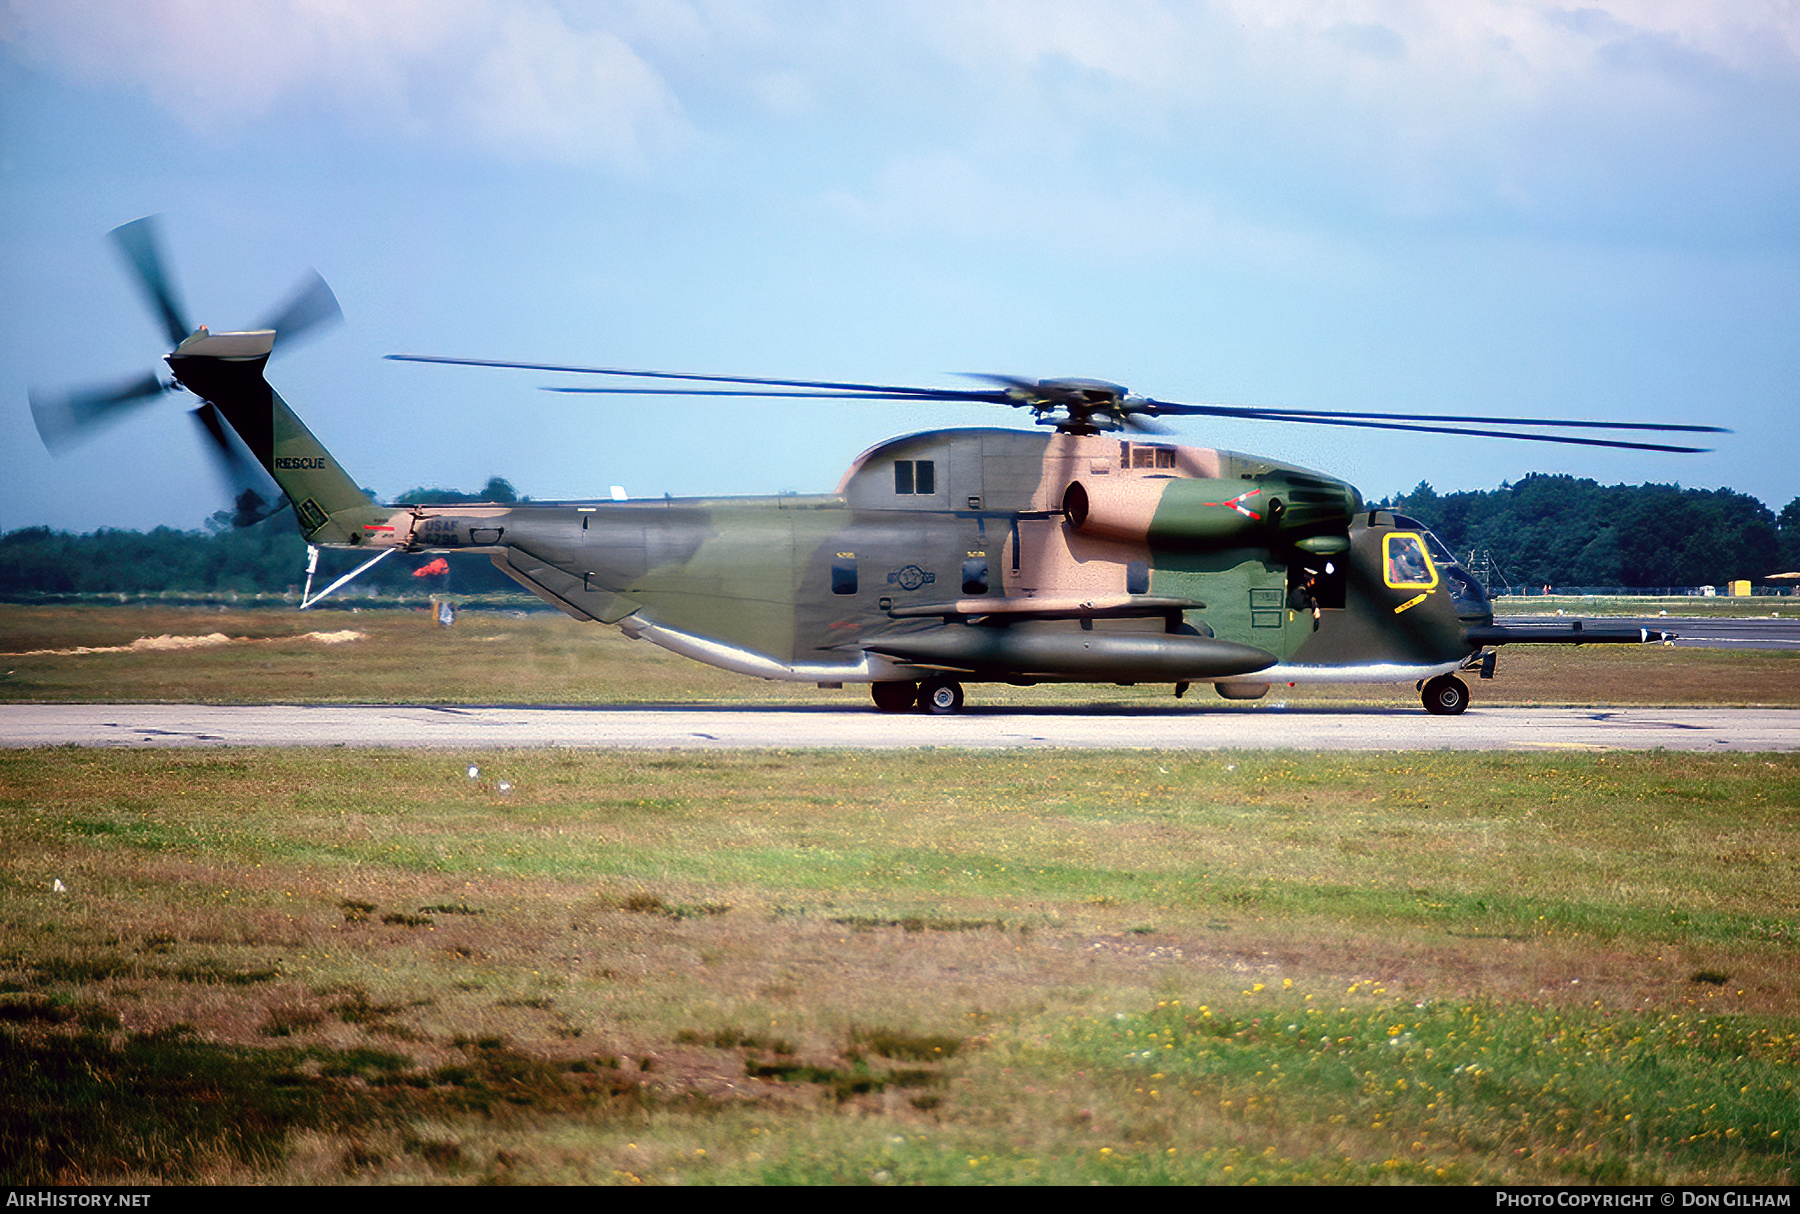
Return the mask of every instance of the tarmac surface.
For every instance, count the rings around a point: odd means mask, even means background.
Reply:
[[[283,705],[276,706],[0,704],[0,748],[64,745],[115,747],[254,746],[384,747],[434,749],[563,747],[664,749],[965,748],[1063,747],[1096,749],[1515,750],[1576,749],[1750,751],[1800,751],[1800,709],[1483,707],[1478,703],[1459,717],[1433,717],[1416,708],[1288,708],[1273,700],[1234,704],[1204,701],[1165,707],[971,708],[946,718],[826,706]],[[1653,617],[1595,622],[1675,630],[1681,646],[1775,649],[1800,648],[1800,618]],[[1553,616],[1505,616],[1504,622],[1555,622]]]
[[[321,706],[77,705],[0,705],[0,748],[73,745],[119,748],[221,746],[295,746],[456,750],[528,748],[723,749],[917,748],[1292,749],[1339,751],[1430,750],[1647,750],[1743,752],[1800,750],[1800,709],[1472,707],[1460,717],[1433,717],[1416,708],[1354,710],[1243,705],[1155,708],[974,708],[956,716],[886,715],[870,709],[715,706],[564,707],[550,706]]]
[[[1792,650],[1800,647],[1800,609],[1791,615],[1756,617],[1696,617],[1654,616],[1631,618],[1588,616],[1575,611],[1562,615],[1524,615],[1496,617],[1496,624],[1566,624],[1574,619],[1581,619],[1594,626],[1638,628],[1677,632],[1676,647]]]

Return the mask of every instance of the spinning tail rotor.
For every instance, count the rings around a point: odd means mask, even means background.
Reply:
[[[211,335],[204,326],[191,326],[163,257],[155,217],[145,217],[112,230],[111,236],[169,343],[171,352],[164,358],[172,374],[167,378],[154,372],[103,384],[28,393],[36,428],[48,449],[58,454],[167,393],[188,390],[201,397],[201,404],[190,411],[222,476],[232,491],[234,525],[245,526],[263,520],[282,508],[281,493],[263,462],[253,454],[203,387],[186,381],[179,369],[184,351],[206,350],[208,356],[245,361],[265,357],[274,343],[289,348],[292,343],[341,319],[341,310],[327,283],[315,272],[308,273],[287,301],[253,331]]]

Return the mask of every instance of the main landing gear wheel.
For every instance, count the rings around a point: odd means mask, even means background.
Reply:
[[[1457,715],[1463,713],[1469,703],[1468,687],[1459,679],[1450,675],[1441,675],[1426,682],[1421,693],[1422,702],[1427,711],[1436,715]]]
[[[877,708],[884,713],[895,713],[907,711],[917,705],[919,693],[917,684],[909,681],[874,682],[871,686],[872,697]]]
[[[936,678],[926,680],[920,684],[917,699],[919,707],[925,712],[936,715],[954,714],[961,710],[964,702],[964,693],[960,683],[947,679]]]

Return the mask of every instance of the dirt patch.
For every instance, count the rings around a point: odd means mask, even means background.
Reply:
[[[238,644],[275,643],[287,641],[309,641],[330,646],[364,639],[366,634],[355,630],[333,630],[329,631],[312,631],[284,637],[231,637],[219,632],[197,635],[160,635],[152,637],[140,637],[124,645],[110,646],[79,646],[61,649],[39,649],[8,653],[0,653],[0,657],[58,656],[112,653],[166,653]]]

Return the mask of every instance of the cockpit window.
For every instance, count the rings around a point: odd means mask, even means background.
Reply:
[[[1383,536],[1384,578],[1388,586],[1398,589],[1429,590],[1438,584],[1438,576],[1421,535],[1413,532],[1394,532]]]
[[[1446,566],[1456,563],[1456,558],[1437,536],[1417,520],[1401,515],[1394,515],[1394,523],[1397,528],[1416,532],[1423,540],[1431,560],[1440,567]]]

